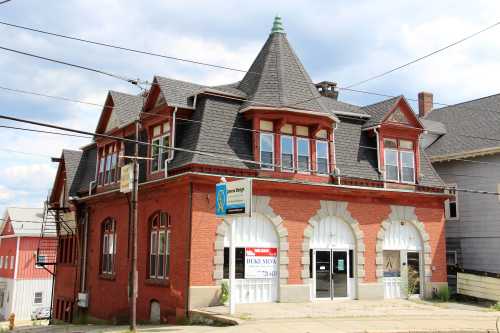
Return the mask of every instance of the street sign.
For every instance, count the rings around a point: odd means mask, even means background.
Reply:
[[[133,187],[133,164],[128,164],[121,167],[120,184],[120,192],[124,193],[128,193],[132,191]]]
[[[250,178],[231,182],[224,182],[216,184],[216,216],[223,217],[230,215],[251,216],[252,188],[252,182]]]
[[[278,276],[277,252],[277,248],[245,248],[245,278],[260,279],[269,279],[274,278]]]

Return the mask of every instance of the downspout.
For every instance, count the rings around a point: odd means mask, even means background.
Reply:
[[[379,125],[375,127],[374,126],[374,131],[376,136],[376,140],[377,156],[377,170],[379,173],[379,174],[383,173],[381,171],[380,154],[380,145],[378,128],[381,126]]]
[[[172,123],[171,138],[171,142],[170,146],[171,148],[175,148],[176,125],[176,114],[178,110],[178,109],[177,105],[174,109]],[[175,153],[175,149],[171,149],[169,156],[165,162],[164,168],[165,172],[165,178],[168,177],[168,165],[174,158]],[[196,100],[196,95],[195,97],[195,102]]]
[[[190,278],[191,253],[192,223],[192,196],[193,188],[191,180],[189,186],[189,193],[188,198],[189,202],[188,219],[188,239],[186,243],[187,250],[186,251],[186,285],[185,298],[186,314],[186,318],[190,317],[189,316],[190,303],[189,300]]]
[[[332,138],[331,142],[333,150],[332,158],[334,162],[335,167],[333,171],[334,177],[336,174],[337,178],[337,183],[339,186],[341,182],[340,179],[340,170],[337,166],[336,153],[335,139],[335,135],[334,133],[337,128],[338,124],[335,122],[333,127],[332,128]]]
[[[85,222],[84,228],[83,247],[82,251],[81,272],[81,292],[84,293],[86,289],[86,268],[87,260],[88,228],[89,219],[88,214],[89,216],[88,208],[86,207],[84,215],[84,224]]]

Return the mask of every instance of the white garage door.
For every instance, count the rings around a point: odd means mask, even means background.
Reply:
[[[279,239],[274,226],[266,217],[255,212],[251,218],[245,217],[238,217],[233,220],[235,224],[235,247],[247,249],[276,249],[277,254],[276,261],[276,271],[279,271]],[[268,278],[238,278],[235,283],[234,294],[237,304],[246,303],[275,302],[278,298],[279,276]],[[227,230],[225,240],[225,247],[230,247],[230,231]],[[248,276],[248,271],[244,274]]]

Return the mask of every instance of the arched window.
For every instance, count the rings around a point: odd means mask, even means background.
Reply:
[[[170,260],[170,249],[169,251],[170,243],[170,216],[164,212],[158,212],[150,220],[150,235],[149,258],[149,277],[153,279],[165,279],[168,277]]]
[[[108,218],[102,224],[102,246],[101,269],[101,274],[113,275],[115,272],[115,265],[116,243],[116,224],[114,219]]]

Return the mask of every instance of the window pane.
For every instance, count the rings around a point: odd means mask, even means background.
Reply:
[[[281,136],[281,153],[282,151],[281,159],[282,169],[290,171],[293,170],[294,151],[293,142],[293,138],[289,136]]]
[[[265,133],[261,133],[260,138],[260,151],[261,149],[260,155],[262,166],[262,168],[272,169],[274,160],[273,159],[274,149],[273,142],[274,144],[273,138],[273,134]]]
[[[328,143],[323,141],[316,141],[316,145],[317,165],[317,172],[323,174],[327,174],[328,172]]]
[[[166,148],[161,148],[161,152],[160,163],[159,168],[163,170],[165,166],[165,162],[170,154],[170,150]],[[161,141],[161,145],[164,147],[170,147],[170,137],[168,136],[164,136]]]
[[[155,231],[154,230],[151,234],[150,249],[150,253],[152,254],[156,254],[157,252],[158,247],[157,242],[157,232]]]
[[[402,181],[405,182],[411,182],[413,183],[415,181],[414,176],[414,168],[402,167]]]
[[[397,141],[394,139],[384,139],[384,148],[397,148]]]
[[[397,151],[393,150],[386,149],[384,152],[385,156],[385,164],[388,165],[398,166],[397,159]]]
[[[158,158],[160,150],[159,146],[158,146],[160,143],[159,139],[154,139],[156,140],[152,140],[151,155],[152,160],[151,169],[153,171],[158,171],[159,169],[159,165]]]
[[[407,152],[401,151],[400,154],[401,161],[401,165],[404,167],[409,167],[413,168],[414,166],[414,156],[413,152]]]
[[[398,181],[398,167],[396,166],[386,165],[386,179],[389,180],[394,181]]]
[[[223,270],[223,279],[229,279],[229,250],[231,250],[227,247],[225,247],[224,250]]]
[[[150,275],[151,277],[155,277],[156,275],[156,255],[151,254],[150,257]]]
[[[456,202],[450,202],[449,205],[449,217],[452,218],[456,218],[458,216],[457,213],[457,207]]]
[[[407,149],[413,149],[413,143],[412,141],[404,140],[400,140],[400,148]]]
[[[158,254],[158,277],[164,277],[164,270],[165,264],[164,259],[165,261],[165,255],[160,254],[159,256]]]
[[[310,159],[309,146],[309,140],[307,139],[300,138],[297,140],[298,162],[298,167],[299,171],[309,171],[309,163]]]
[[[166,248],[165,243],[166,241],[165,236],[165,232],[163,231],[162,230],[159,234],[159,243],[158,252],[160,255],[165,253]]]

